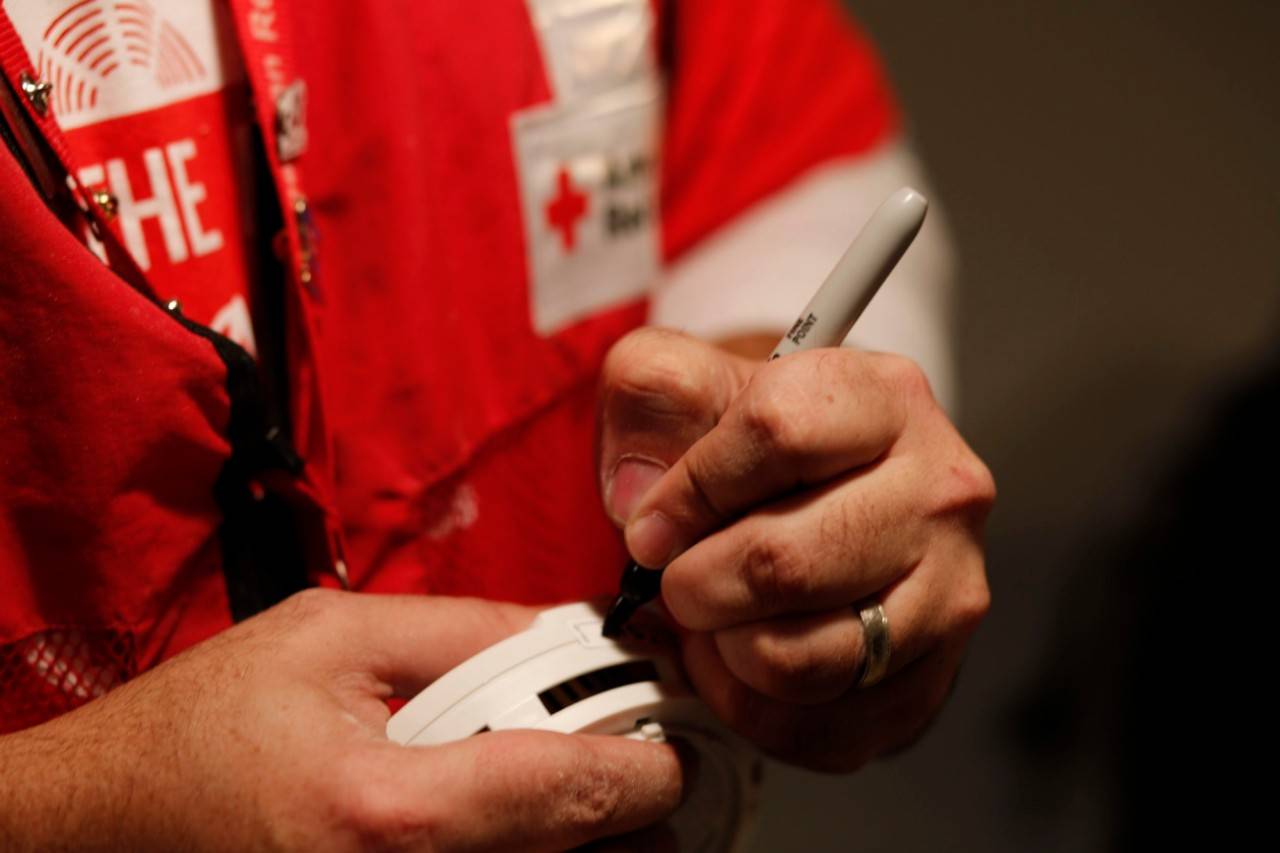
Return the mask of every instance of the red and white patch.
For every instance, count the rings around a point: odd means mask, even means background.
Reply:
[[[20,4],[10,4],[8,9],[41,78],[53,84],[50,102],[63,130],[71,130],[110,119],[168,105],[223,88],[223,74],[209,2],[152,2],[145,0],[58,0],[51,2],[26,0]]]
[[[114,203],[112,228],[164,299],[178,299],[188,317],[207,324],[217,321],[237,341],[253,352],[252,324],[248,316],[253,227],[245,180],[252,132],[250,107],[241,69],[223,62],[233,36],[227,11],[211,0],[27,0],[6,7],[40,78],[52,84],[50,105],[77,162],[77,176],[88,188],[109,193]],[[106,254],[86,230],[85,241],[103,258]]]
[[[654,23],[649,0],[527,0],[555,95],[553,102],[519,112],[512,120],[512,135],[524,217],[532,327],[547,336],[593,313],[642,297],[660,272],[658,188],[659,125],[662,101],[653,44]]]

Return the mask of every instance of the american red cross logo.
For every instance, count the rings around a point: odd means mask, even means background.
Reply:
[[[587,214],[590,198],[573,187],[572,177],[567,168],[562,166],[559,171],[557,181],[557,194],[546,206],[546,219],[551,228],[559,232],[565,251],[572,252],[576,244],[576,230],[578,222]]]

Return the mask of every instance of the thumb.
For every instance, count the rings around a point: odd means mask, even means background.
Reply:
[[[636,830],[666,817],[679,805],[683,781],[680,763],[672,746],[634,741],[614,736],[568,735],[534,731],[491,732],[442,746],[402,748],[397,776],[403,791],[422,811],[434,846],[444,850],[565,850],[598,839]]]
[[[322,635],[315,645],[328,645],[344,667],[371,674],[390,686],[396,696],[411,697],[461,662],[528,626],[539,609],[473,598],[333,592],[324,590],[324,595],[311,597],[325,603],[332,613],[316,627]]]
[[[674,331],[643,327],[622,338],[612,348],[602,367],[599,427],[599,470],[606,511],[615,523],[622,527],[647,491],[690,446],[714,426],[757,365],[727,353],[704,341]]]

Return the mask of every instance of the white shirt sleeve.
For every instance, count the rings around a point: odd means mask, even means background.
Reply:
[[[956,396],[952,350],[951,298],[957,266],[947,227],[938,203],[926,184],[922,167],[908,147],[900,141],[887,143],[869,154],[825,163],[805,174],[731,221],[673,264],[653,290],[649,322],[710,339],[757,332],[781,332],[789,327],[869,216],[888,195],[903,186],[914,186],[930,199],[930,211],[919,236],[865,313],[847,343],[866,349],[901,353],[920,364],[929,378],[936,398],[954,415]]]

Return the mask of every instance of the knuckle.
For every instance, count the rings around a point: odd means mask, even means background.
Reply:
[[[783,383],[769,381],[758,374],[750,380],[739,399],[739,421],[750,442],[763,456],[797,457],[803,453],[808,443],[805,413],[806,409],[792,404],[789,399],[793,395]]]
[[[644,363],[653,351],[660,352],[668,348],[669,341],[683,337],[679,333],[669,330],[646,326],[631,331],[616,341],[608,351],[602,369],[605,377],[627,372],[634,365]]]
[[[414,801],[405,794],[405,787],[384,774],[358,769],[335,773],[330,787],[328,809],[341,833],[354,839],[361,849],[400,849],[411,839],[423,840],[431,837],[435,821],[427,804]]]
[[[310,588],[294,594],[277,606],[280,621],[275,623],[273,635],[281,647],[310,655],[322,649],[337,653],[342,645],[335,640],[340,637],[350,636],[353,630],[358,630],[355,613],[347,606],[349,593],[321,588]]]
[[[925,394],[932,397],[933,393],[929,387],[929,378],[924,376],[924,369],[914,361],[905,356],[892,355],[884,357],[884,375],[893,388],[902,393],[914,395]]]
[[[974,454],[966,448],[957,459],[951,462],[946,468],[946,473],[938,487],[937,502],[938,514],[961,516],[976,526],[981,524],[993,507],[997,492],[994,478],[989,468]]]
[[[876,377],[870,368],[875,359],[855,349],[840,347],[820,350],[812,354],[812,363],[796,364],[796,370],[801,369],[815,377],[814,386],[825,391],[825,400],[834,403],[835,395],[839,394],[849,399],[860,399],[865,392],[867,384],[875,381]]]
[[[975,580],[966,585],[964,589],[956,598],[954,606],[956,624],[966,634],[976,630],[989,612],[991,604],[990,588],[984,575],[980,574]]]
[[[606,358],[602,375],[606,395],[613,406],[648,409],[659,413],[681,415],[700,411],[706,394],[705,380],[701,373],[690,369],[689,348],[678,344],[686,339],[678,333],[655,329],[642,329],[617,342]]]
[[[885,355],[880,360],[880,372],[882,379],[895,395],[912,400],[933,399],[932,389],[926,374],[919,364],[907,357],[896,355]]]
[[[812,580],[802,549],[784,538],[776,535],[757,534],[748,539],[743,552],[743,565],[744,581],[749,591],[757,600],[787,602],[806,599],[811,590]]]
[[[551,784],[558,789],[559,821],[566,828],[588,831],[611,822],[622,806],[622,798],[617,779],[604,763],[597,760],[593,750],[585,744],[575,744],[576,754],[571,762],[574,771],[567,773],[557,773]]]
[[[989,507],[996,499],[997,489],[994,477],[989,467],[975,454],[966,447],[961,460],[953,469],[953,475],[970,495],[972,502]]]
[[[339,609],[343,594],[334,590],[317,587],[312,587],[293,594],[280,605],[281,609],[297,622],[308,622],[324,620],[332,617]]]
[[[971,455],[971,469],[967,472],[973,481],[976,493],[984,506],[988,508],[994,505],[998,495],[998,489],[992,470],[975,455]]]
[[[766,632],[756,635],[753,645],[753,651],[769,693],[782,698],[793,696],[807,696],[815,690],[824,686],[832,679],[832,668],[829,661],[808,643],[792,641],[784,642]]]
[[[367,784],[356,789],[346,810],[346,815],[349,829],[364,841],[384,843],[403,836],[418,827],[410,810],[392,786]]]

